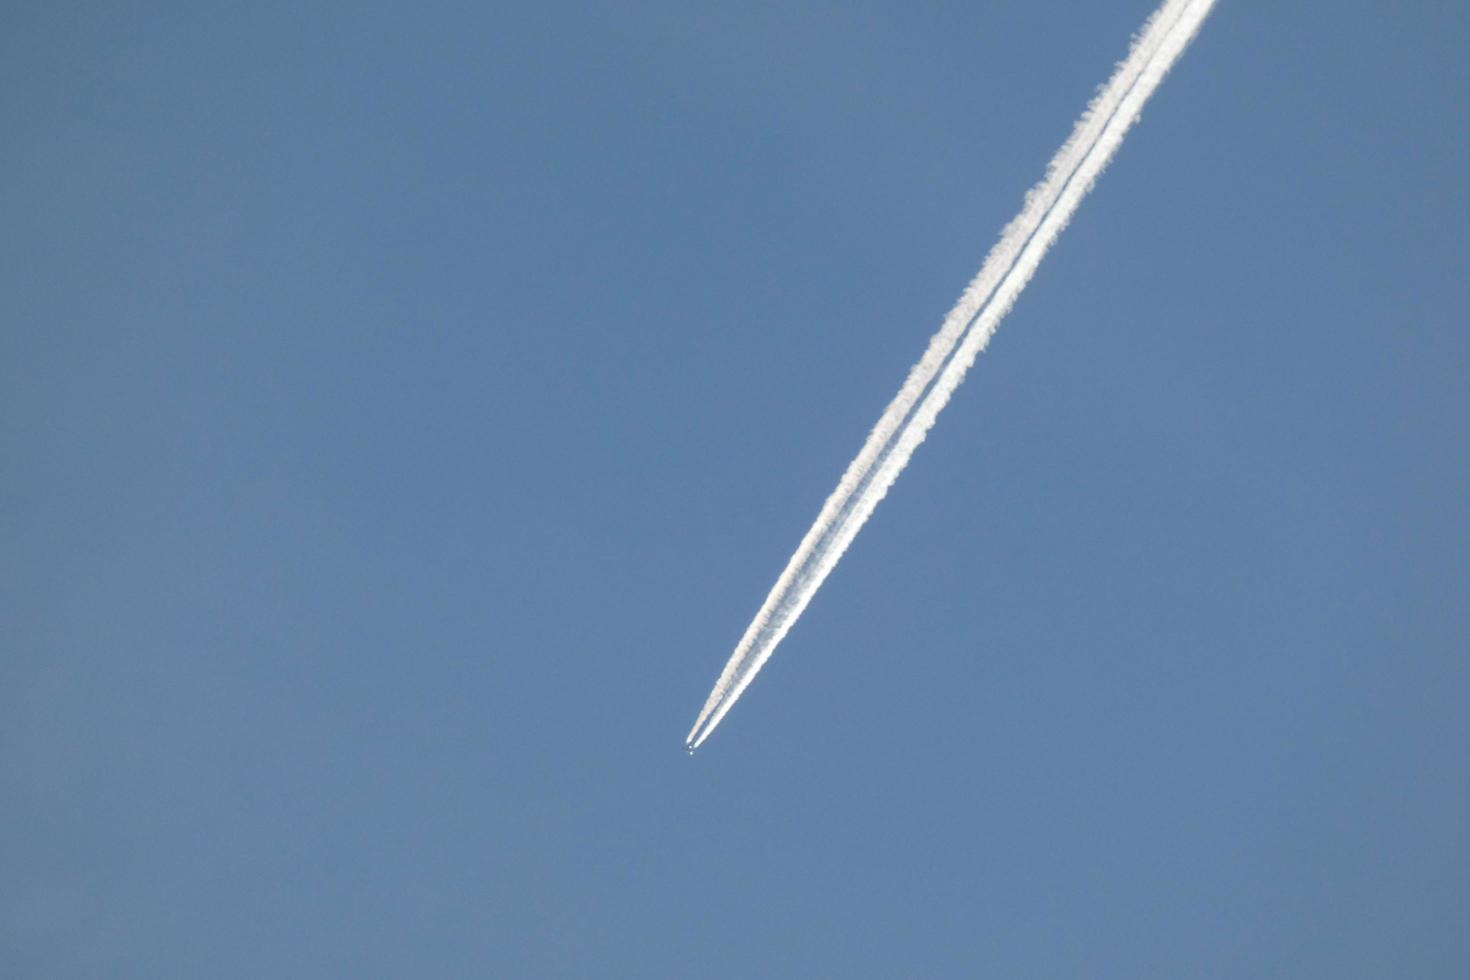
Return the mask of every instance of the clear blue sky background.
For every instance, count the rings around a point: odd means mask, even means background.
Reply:
[[[530,976],[1466,977],[1470,962],[1470,6],[1460,2],[1223,1],[892,494],[756,685],[698,756],[681,742],[727,654],[867,430],[1152,4],[1008,1],[946,4],[10,4],[0,37],[0,804],[0,974],[18,978]]]

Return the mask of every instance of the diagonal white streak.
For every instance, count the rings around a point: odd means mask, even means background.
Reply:
[[[1129,54],[1074,127],[1073,133],[1053,158],[1043,180],[1028,193],[1021,213],[1006,227],[977,274],[948,315],[898,393],[879,420],[829,498],[724,669],[694,725],[696,731],[728,692],[737,672],[776,611],[773,600],[787,591],[873,472],[875,464],[955,348],[963,334],[1048,213],[1150,58],[1154,56],[1185,3],[1181,0],[1173,0],[1157,11],[1139,34]]]
[[[688,737],[690,749],[698,747],[716,727],[774,651],[895,480],[1068,221],[1116,151],[1143,106],[1201,26],[1215,0],[1166,0],[1138,34],[1129,54],[1075,126],[1072,135],[1052,160],[1045,177],[1027,196],[1022,212],[1007,226],[979,272],[938,331],[840,481],[728,661]]]

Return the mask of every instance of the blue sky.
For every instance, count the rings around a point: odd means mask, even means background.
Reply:
[[[0,968],[14,977],[497,976],[1463,976],[1470,963],[1470,438],[1469,9],[1451,3],[1221,3],[891,494],[765,672],[694,759],[681,741],[731,647],[877,415],[1151,5],[1013,2],[982,4],[582,5],[21,5],[0,34],[0,217],[0,645]]]

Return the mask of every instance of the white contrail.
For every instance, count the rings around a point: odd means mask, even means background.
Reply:
[[[707,738],[772,654],[908,461],[942,409],[1096,179],[1112,157],[1141,108],[1199,28],[1215,0],[1166,0],[1141,30],[1127,58],[1086,111],[1049,166],[1046,177],[1028,195],[1021,214],[1008,225],[980,271],[944,323],[848,469],[730,658],[687,739],[691,751]]]
[[[978,273],[949,314],[899,392],[875,426],[781,576],[722,673],[694,726],[696,731],[728,691],[733,679],[774,610],[773,598],[784,594],[846,510],[881,454],[892,445],[893,436],[956,347],[960,337],[1051,208],[1133,83],[1162,43],[1184,4],[1176,0],[1157,11],[1139,34],[1129,55],[1074,127],[1074,131],[1050,163],[1045,178],[1027,196],[1022,212],[1007,226]]]

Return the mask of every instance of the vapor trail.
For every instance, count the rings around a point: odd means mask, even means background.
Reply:
[[[1156,12],[1137,37],[1130,55],[1080,118],[1071,135],[1049,164],[1044,180],[1028,193],[1022,212],[1005,228],[977,275],[945,319],[893,402],[887,407],[799,547],[718,680],[695,725],[696,730],[723,699],[748,652],[752,649],[760,629],[771,622],[774,596],[783,595],[850,506],[857,491],[871,477],[878,457],[893,444],[893,437],[954,350],[959,339],[1050,210],[1126,94],[1166,36],[1166,29],[1177,20],[1182,3],[1177,0]]]
[[[686,740],[692,751],[708,737],[774,651],[894,481],[958,385],[1122,141],[1142,107],[1200,27],[1215,0],[1167,0],[1147,21],[1124,61],[1078,121],[1071,136],[1054,157],[1042,182],[1029,192],[1021,213],[1007,226],[982,267],[943,324],[851,464],[734,651]]]

